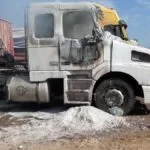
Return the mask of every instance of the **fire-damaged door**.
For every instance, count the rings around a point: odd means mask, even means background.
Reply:
[[[32,71],[52,71],[59,70],[59,63],[58,44],[58,35],[59,25],[58,27],[59,21],[58,15],[59,13],[58,4],[49,4],[51,5],[43,4],[44,5],[37,4],[28,8],[27,22],[28,26],[27,34],[28,44],[28,52],[29,70]]]
[[[59,44],[60,42],[60,69],[63,71],[67,71],[71,73],[71,75],[69,75],[65,78],[64,83],[64,103],[67,104],[78,104],[76,103],[85,104],[89,104],[91,100],[92,86],[94,84],[94,80],[90,76],[89,74],[91,74],[93,68],[97,66],[101,63],[99,60],[101,55],[98,46],[97,42],[94,38],[95,24],[94,15],[91,8],[88,9],[88,7],[85,8],[84,5],[75,6],[71,5],[67,7],[71,9],[66,9],[66,7],[62,5],[60,5],[60,9],[62,28],[62,33],[60,37]]]
[[[95,61],[100,55],[98,49],[97,51],[96,42],[95,44],[93,40],[90,44],[90,39],[93,35],[93,30],[95,25],[94,22],[94,15],[93,15],[91,10],[85,9],[72,9],[66,10],[62,8],[64,7],[60,5],[60,12],[62,12],[62,35],[60,39],[60,69],[63,70],[78,70],[91,69],[96,65]]]

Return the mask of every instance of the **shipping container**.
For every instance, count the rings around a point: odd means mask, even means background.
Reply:
[[[12,24],[9,22],[5,20],[1,19],[0,20],[0,39],[1,43],[0,47],[4,49],[4,50],[9,52],[10,53],[14,56],[14,45],[12,31]]]

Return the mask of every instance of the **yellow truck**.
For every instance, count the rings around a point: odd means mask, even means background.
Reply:
[[[100,12],[99,12],[100,14],[98,22],[103,29],[112,33],[113,35],[118,36],[123,39],[123,40],[128,41],[127,30],[126,32],[127,25],[124,20],[121,20],[116,10],[112,8],[108,8],[98,4],[95,4],[95,5]]]

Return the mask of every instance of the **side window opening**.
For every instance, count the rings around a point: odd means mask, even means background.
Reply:
[[[133,50],[131,55],[131,59],[132,61],[136,61],[141,62],[150,63],[150,55],[146,53],[142,52],[139,52],[135,50]]]
[[[116,36],[116,33],[114,25],[105,25],[104,28],[105,31],[107,31]]]
[[[122,39],[124,39],[123,33],[121,27],[122,26],[112,25],[106,25],[105,27],[104,25],[104,30],[107,31],[108,31],[115,36],[117,36],[121,38]]]
[[[54,34],[54,18],[53,14],[39,14],[35,16],[35,23],[34,21],[35,25],[34,23],[35,33],[35,37],[38,38],[53,38]]]
[[[64,13],[63,18],[63,28],[64,36],[65,38],[78,39],[82,39],[86,36],[88,35],[92,35],[92,32],[94,25],[93,17],[91,12],[85,11],[86,12],[78,11],[71,11],[73,12],[68,12]]]
[[[119,38],[124,39],[122,31],[121,26],[117,26],[116,29],[116,36],[121,37]]]

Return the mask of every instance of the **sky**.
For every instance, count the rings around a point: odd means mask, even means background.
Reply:
[[[119,14],[121,18],[125,20],[127,22],[128,26],[128,35],[130,39],[138,39],[139,43],[144,46],[146,47],[150,47],[150,0],[87,0],[85,1],[92,2],[96,2],[100,4],[102,4],[109,7],[115,8]],[[55,1],[59,2],[60,1],[83,1],[81,0],[1,0],[0,11],[0,17],[9,21],[12,22],[14,28],[19,28],[24,27],[24,10],[30,2],[41,2],[48,1],[50,2]]]

